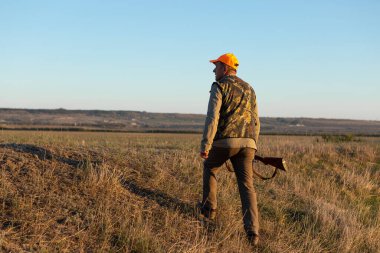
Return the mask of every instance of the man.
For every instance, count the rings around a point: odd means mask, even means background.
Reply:
[[[204,159],[203,186],[203,196],[201,206],[201,216],[211,220],[215,219],[217,207],[217,186],[216,175],[220,168],[226,161],[230,159],[233,165],[238,184],[242,207],[244,228],[250,243],[257,245],[259,238],[259,233],[258,212],[256,194],[253,183],[253,177],[252,164],[257,147],[257,143],[260,127],[255,93],[251,86],[235,75],[239,66],[237,58],[232,53],[227,53],[214,60],[209,61],[215,64],[214,72],[216,81],[212,85],[203,135],[200,154]]]

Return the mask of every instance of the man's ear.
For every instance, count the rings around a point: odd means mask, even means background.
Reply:
[[[224,70],[223,71],[224,75],[228,74],[229,70],[228,66],[227,65],[223,63],[223,66]]]

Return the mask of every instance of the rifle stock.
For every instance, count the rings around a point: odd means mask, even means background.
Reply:
[[[275,157],[262,157],[258,155],[255,155],[254,160],[257,160],[265,164],[266,165],[270,165],[276,168],[280,169],[284,171],[287,171],[287,166],[285,161],[283,158]]]
[[[283,158],[275,157],[262,157],[258,155],[255,155],[254,160],[260,161],[266,165],[270,165],[276,168],[271,177],[265,177],[263,176],[253,169],[253,173],[257,176],[263,180],[267,180],[273,178],[277,174],[277,170],[279,169],[285,171],[286,173],[287,169],[287,166],[285,161]],[[228,171],[232,172],[234,171],[230,166],[228,163],[228,161],[227,160],[225,164],[228,170]]]

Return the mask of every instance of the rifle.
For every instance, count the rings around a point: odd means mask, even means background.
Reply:
[[[275,171],[273,173],[271,177],[264,177],[257,172],[253,169],[253,173],[263,180],[267,180],[272,178],[276,176],[278,169],[282,170],[286,172],[287,170],[287,166],[286,162],[283,158],[273,157],[263,157],[256,155],[255,154],[254,160],[260,161],[266,165],[270,165],[274,167],[275,167]]]
[[[270,165],[274,167],[275,167],[275,171],[273,172],[272,176],[268,177],[265,177],[260,174],[253,169],[253,173],[257,176],[263,180],[267,180],[272,178],[276,176],[277,172],[279,169],[285,171],[286,173],[287,169],[287,165],[286,162],[283,158],[275,157],[262,157],[258,155],[255,155],[253,162],[255,161],[259,161],[265,164],[266,165]],[[225,163],[227,168],[230,172],[233,172],[233,168],[232,170],[230,166],[227,162]]]

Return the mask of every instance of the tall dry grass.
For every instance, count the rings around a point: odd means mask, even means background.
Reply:
[[[255,181],[259,202],[261,233],[261,243],[258,249],[252,249],[245,240],[236,181],[233,174],[223,168],[219,174],[219,211],[216,224],[210,227],[198,222],[195,205],[201,195],[202,161],[198,156],[200,135],[88,133],[19,132],[0,132],[0,252],[327,252],[379,252],[380,221],[380,138],[363,138],[349,142],[327,141],[319,137],[261,136],[258,153],[269,156],[284,156],[290,169],[287,174],[281,173],[272,181]],[[268,174],[268,168],[255,162],[255,168]]]

